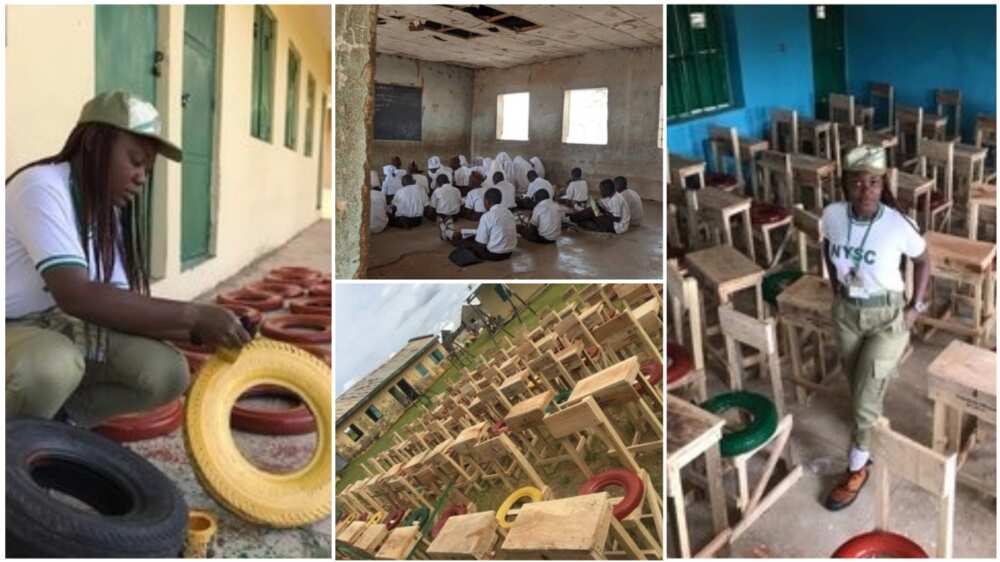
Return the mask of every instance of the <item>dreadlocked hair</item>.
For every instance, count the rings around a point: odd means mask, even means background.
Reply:
[[[116,251],[121,255],[123,267],[131,289],[142,294],[149,294],[149,277],[146,258],[148,245],[145,239],[147,220],[144,211],[146,198],[151,196],[151,185],[147,185],[143,193],[117,211],[113,203],[108,189],[112,147],[115,141],[122,132],[113,126],[101,123],[80,123],[72,130],[63,147],[57,154],[26,164],[7,177],[5,186],[26,169],[36,166],[69,162],[80,193],[77,211],[78,227],[87,262],[98,264],[97,279],[110,284],[113,271]]]

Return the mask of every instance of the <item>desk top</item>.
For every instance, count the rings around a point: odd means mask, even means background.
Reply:
[[[686,401],[675,396],[667,394],[667,428],[667,465],[679,469],[695,458],[720,440],[725,421],[721,418]]]
[[[672,174],[683,175],[687,173],[696,173],[702,170],[706,167],[706,162],[701,160],[695,160],[680,156],[673,153],[668,153],[669,166]]]
[[[610,396],[616,398],[622,394],[635,393],[633,386],[640,371],[637,357],[632,357],[617,364],[607,368],[581,380],[577,383],[565,405],[571,405],[581,401],[588,396],[594,396],[595,400],[600,403]]]
[[[524,504],[501,546],[502,551],[513,554],[529,554],[539,552],[558,551],[563,555],[577,554],[579,558],[590,558],[589,552],[603,552],[611,522],[613,505],[606,491],[581,496]]]
[[[964,387],[995,397],[996,393],[996,380],[997,354],[989,349],[971,345],[956,339],[951,342],[931,363],[928,368],[932,388],[936,382],[949,382]]]
[[[493,511],[484,511],[471,514],[453,516],[448,519],[436,537],[427,548],[428,555],[459,556],[469,559],[483,558],[493,545],[496,538],[496,529],[498,525]]]
[[[740,252],[730,246],[722,245],[686,254],[685,259],[689,272],[697,278],[708,287],[715,289],[724,288],[726,284],[736,281],[746,280],[751,285],[763,278],[765,272],[762,268]]]
[[[972,185],[969,195],[969,202],[983,205],[996,207],[997,191],[997,186],[992,184],[982,183],[977,182]]]
[[[978,148],[973,145],[958,143],[954,144],[954,154],[955,158],[983,159],[987,156],[988,150],[986,147]]]
[[[407,555],[419,538],[419,527],[415,525],[405,527],[397,527],[392,530],[376,554],[376,559],[395,560],[405,560]]]
[[[794,171],[814,173],[831,173],[835,171],[837,162],[823,158],[807,154],[799,153],[791,155],[791,164]]]
[[[507,425],[514,431],[540,424],[545,414],[544,410],[555,395],[554,390],[546,390],[540,394],[523,400],[512,406],[506,417],[504,419]]]
[[[933,267],[942,267],[950,269],[980,273],[987,271],[996,253],[996,247],[993,243],[968,239],[961,237],[932,231],[925,234],[929,252]]]

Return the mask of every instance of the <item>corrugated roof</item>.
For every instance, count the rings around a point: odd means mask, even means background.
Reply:
[[[405,369],[429,348],[436,344],[437,340],[434,335],[427,335],[411,339],[403,348],[398,351],[385,363],[364,377],[341,394],[335,402],[336,424],[339,425],[342,420],[353,414],[358,406],[362,404],[385,384],[397,374]]]

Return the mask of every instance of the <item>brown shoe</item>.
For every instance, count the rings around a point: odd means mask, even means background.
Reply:
[[[869,477],[869,468],[871,460],[865,466],[857,471],[847,471],[843,480],[835,487],[831,491],[827,497],[824,505],[828,510],[837,511],[845,508],[854,502]]]

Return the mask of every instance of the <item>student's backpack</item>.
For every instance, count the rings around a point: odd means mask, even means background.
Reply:
[[[449,256],[449,260],[456,265],[460,267],[464,267],[480,263],[482,262],[471,249],[464,248],[458,248],[452,251]]]

